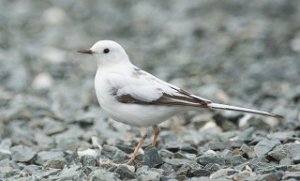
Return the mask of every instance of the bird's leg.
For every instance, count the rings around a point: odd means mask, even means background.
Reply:
[[[152,146],[155,146],[157,142],[158,137],[160,132],[160,130],[157,125],[154,125],[153,128],[154,133],[154,137],[152,142]]]
[[[135,159],[137,155],[139,150],[144,142],[144,141],[146,138],[148,134],[147,131],[142,137],[137,146],[136,146],[134,151],[130,159],[127,163],[127,164],[131,164]]]

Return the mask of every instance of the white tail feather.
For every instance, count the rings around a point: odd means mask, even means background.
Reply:
[[[213,109],[222,110],[228,110],[242,112],[256,114],[267,116],[269,116],[279,118],[283,118],[283,116],[276,114],[263,111],[261,111],[250,109],[239,107],[222,104],[214,103],[209,103],[208,106]]]

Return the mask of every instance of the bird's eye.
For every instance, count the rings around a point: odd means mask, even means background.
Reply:
[[[110,50],[107,48],[106,47],[103,51],[103,53],[107,54],[107,52],[108,54]]]

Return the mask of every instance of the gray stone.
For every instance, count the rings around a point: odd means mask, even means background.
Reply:
[[[198,154],[198,151],[196,146],[188,144],[184,144],[182,145],[181,145],[180,149],[183,153],[184,152],[192,154]]]
[[[121,176],[119,177],[121,180],[128,179],[134,179],[136,177],[135,173],[130,170],[124,165],[121,165],[117,167],[115,171],[115,172],[119,174]]]
[[[268,155],[277,161],[279,161],[286,157],[288,153],[290,148],[289,149],[289,145],[280,145],[276,146],[273,150],[268,153]]]
[[[94,156],[90,155],[83,155],[81,158],[82,165],[85,166],[96,166],[97,162]]]
[[[64,153],[60,151],[40,151],[42,152],[38,152],[37,155],[35,162],[36,164],[41,165],[45,162],[49,160],[59,159],[63,159],[64,157]]]
[[[257,143],[255,147],[254,146],[254,150],[256,154],[258,157],[262,157],[264,156],[276,146],[280,144],[280,141],[276,139],[273,140],[267,139],[266,138]]]
[[[37,179],[40,180],[44,178],[49,177],[49,176],[58,174],[61,170],[59,169],[53,169],[51,168],[47,169],[43,169],[42,166],[30,165],[29,165],[24,168],[24,169],[28,174],[33,176]]]
[[[164,162],[158,153],[157,149],[154,147],[150,147],[150,148],[145,150],[145,152],[143,160],[143,164],[146,165],[150,168],[156,167],[163,164]]]
[[[291,179],[300,180],[300,172],[299,171],[297,172],[285,172],[282,178],[284,180]]]
[[[172,166],[169,164],[165,163],[159,168],[163,170],[163,175],[167,180],[176,178],[176,173]]]
[[[54,175],[49,177],[49,180],[79,180],[82,176],[82,171],[81,171],[79,166],[73,166],[69,168],[64,168],[58,175]]]
[[[165,144],[164,147],[165,149],[174,153],[178,152],[180,149],[180,145],[176,142],[169,142]]]
[[[13,167],[9,166],[2,166],[4,167],[0,167],[0,179],[3,178],[7,178],[19,175],[20,174],[20,170],[14,169]]]
[[[290,150],[291,160],[296,164],[300,163],[300,144],[292,144]]]
[[[148,180],[160,180],[161,176],[163,172],[163,170],[156,169],[154,168],[150,168],[147,166],[143,166],[139,168],[138,168],[136,172],[137,178],[137,180],[145,181]]]
[[[255,128],[253,127],[249,127],[251,128],[248,128],[242,131],[241,132],[238,136],[238,139],[242,141],[248,142],[252,140],[252,136],[255,131]]]
[[[227,176],[230,176],[238,173],[239,172],[233,169],[229,169],[229,168],[227,169],[221,169],[216,172],[212,174],[211,173],[210,179],[214,179],[223,178]]]
[[[65,158],[55,158],[57,159],[53,159],[45,161],[43,164],[44,167],[47,168],[61,169],[65,167],[64,166],[68,163],[67,162]]]
[[[247,158],[252,158],[256,157],[256,156],[255,152],[253,148],[248,146],[249,145],[244,144],[240,147],[240,151],[241,151],[243,156]]]
[[[279,139],[281,141],[288,141],[289,139],[293,139],[292,138],[297,136],[298,135],[297,132],[293,131],[283,131],[281,132],[276,132],[272,134],[271,135],[272,139]]]
[[[20,145],[16,146],[15,146],[11,148],[12,155],[12,159],[16,161],[25,162],[29,161],[34,158],[35,154],[36,156],[36,151],[33,150],[29,147],[24,146]]]
[[[209,148],[212,150],[223,150],[229,145],[227,143],[218,141],[211,141],[209,144]]]
[[[204,169],[197,169],[199,170],[194,170],[190,172],[191,176],[194,177],[203,177],[211,175],[210,174],[210,172]]]
[[[203,167],[199,164],[195,162],[189,162],[184,164],[176,171],[177,175],[186,175],[190,177],[193,175],[191,174],[195,172],[195,175],[200,175],[201,171],[204,175]]]
[[[215,172],[222,168],[219,164],[211,163],[207,163],[209,164],[205,165],[204,169],[210,172],[211,173]]]
[[[89,174],[89,181],[104,181],[108,180],[106,181],[112,180],[117,181],[121,180],[115,175],[117,174],[110,172],[103,169],[97,169],[95,170]]]
[[[233,156],[231,161],[231,165],[236,166],[241,164],[247,161],[248,160],[240,155],[235,155],[237,156]]]
[[[180,166],[184,164],[188,164],[192,162],[194,162],[188,159],[177,159],[175,158],[171,159],[167,158],[163,160],[165,161],[165,162],[171,165],[176,166]]]
[[[220,165],[224,165],[225,164],[225,160],[222,156],[218,155],[214,152],[207,152],[205,153],[203,154],[205,155],[202,155],[197,158],[197,162],[204,166],[208,164],[209,163],[215,163]]]
[[[129,157],[126,153],[125,153],[117,148],[113,146],[107,145],[103,145],[103,147],[102,154],[115,161],[123,161],[130,158]]]
[[[271,173],[267,174],[264,178],[264,180],[269,181],[280,181],[282,179],[284,172],[280,171],[278,171]]]
[[[3,160],[7,158],[8,159],[10,159],[11,155],[10,146],[11,148],[12,143],[10,139],[6,138],[7,139],[3,139],[0,144],[0,160]]]

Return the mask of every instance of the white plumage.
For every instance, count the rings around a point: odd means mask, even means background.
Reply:
[[[89,50],[81,50],[78,52],[95,55],[96,56],[98,69],[95,77],[95,87],[96,93],[99,103],[105,112],[116,121],[122,122],[133,126],[142,127],[153,126],[156,131],[156,136],[154,139],[153,144],[154,146],[159,132],[156,125],[166,120],[175,114],[182,111],[199,109],[204,108],[237,111],[276,117],[282,117],[276,114],[260,111],[238,107],[215,103],[207,99],[201,98],[159,79],[152,75],[140,69],[131,63],[125,51],[118,43],[108,40],[97,41]],[[134,154],[130,161],[134,160],[137,150]]]

